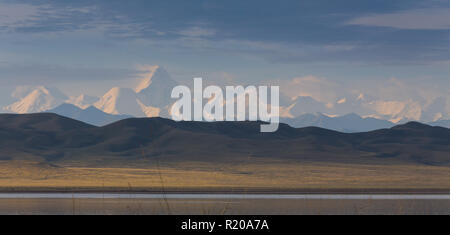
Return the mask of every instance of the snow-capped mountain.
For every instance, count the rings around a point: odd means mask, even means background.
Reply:
[[[289,113],[288,117],[297,117],[304,114],[311,113],[316,113],[320,112],[325,113],[328,111],[326,105],[320,102],[309,96],[298,96],[292,100],[292,104],[287,107],[285,107],[286,109]]]
[[[63,103],[68,97],[57,89],[53,88],[47,88],[43,86],[37,86],[39,87],[19,88],[11,95],[15,98],[20,99],[9,106],[3,107],[4,111],[21,114],[26,113],[35,113],[45,111],[53,108]]]
[[[368,100],[362,93],[358,95],[353,95],[343,96],[338,99],[334,102],[322,102],[317,100],[310,96],[300,96],[296,97],[292,100],[290,105],[283,107],[288,110],[290,115],[284,115],[284,117],[297,117],[304,114],[323,113],[336,116],[340,116],[345,115],[351,113],[357,113],[364,116],[368,115],[373,114],[373,111],[367,106]]]
[[[372,111],[372,116],[379,118],[388,120],[395,123],[399,123],[402,120],[409,120],[422,121],[422,108],[420,104],[411,100],[409,101],[393,101],[377,100],[369,103],[363,104],[367,107]]]
[[[82,94],[78,96],[68,97],[58,90],[48,88],[41,86],[37,87],[29,86],[24,86],[18,87],[12,92],[11,96],[15,101],[11,104],[3,107],[3,111],[15,113],[29,113],[46,111],[54,108],[64,103],[72,104],[82,109],[86,109],[92,105],[105,113],[117,115],[130,115],[138,117],[154,117],[158,116],[169,117],[169,110],[172,100],[170,97],[172,90],[177,84],[164,69],[159,66],[152,66],[139,83],[135,89],[116,87],[111,89],[99,98]]]
[[[94,103],[94,106],[105,113],[117,115],[120,114],[124,114],[131,115],[137,117],[145,117],[147,116],[143,110],[143,108],[138,99],[138,96],[135,91],[129,88],[123,88],[115,87],[110,89],[107,93],[100,98],[100,100]]]
[[[330,113],[334,115],[345,115],[351,113],[357,113],[362,116],[369,115],[373,113],[365,104],[369,102],[370,102],[370,98],[365,96],[365,95],[361,93],[356,95],[354,94],[346,96],[343,96],[337,99],[335,103],[329,104],[329,111],[326,113]]]
[[[428,104],[424,106],[423,114],[421,119],[429,122],[433,122],[441,120],[444,118],[449,118],[450,114],[450,102],[444,97],[437,97]]]
[[[145,76],[139,83],[135,89],[123,88],[116,87],[111,89],[96,102],[94,104],[95,107],[106,113],[113,114],[123,114],[132,115],[138,117],[154,117],[158,116],[169,117],[169,107],[172,102],[171,95],[172,90],[177,84],[164,69],[159,66],[153,66]]]
[[[160,116],[168,117],[169,107],[172,103],[171,95],[172,89],[178,85],[171,77],[162,67],[158,66],[154,66],[150,68],[149,74],[148,72],[145,78],[143,78],[135,89],[135,92],[138,94],[139,100],[143,106],[143,109],[147,116],[155,116],[156,112]]]
[[[425,123],[448,119],[450,119],[450,103],[448,99],[443,97],[439,97],[426,104],[411,99],[407,100],[388,100],[372,97],[365,97],[363,93],[358,95],[349,95],[338,98],[335,102],[327,103],[316,100],[312,97],[308,96],[301,96],[297,97],[293,100],[291,105],[283,107],[283,110],[288,111],[289,115],[282,115],[282,117],[289,117],[294,118],[304,114],[319,113],[324,113],[331,116],[340,116],[352,113],[356,113],[363,117],[369,117],[386,120],[397,124],[404,123],[408,121],[420,121]]]
[[[99,98],[94,96],[89,96],[84,94],[80,94],[82,95],[70,97],[69,100],[66,101],[66,103],[72,104],[82,109],[86,109],[99,100]]]
[[[37,86],[18,86],[12,91],[11,96],[13,98],[17,100],[21,100],[34,90],[38,88]]]
[[[392,96],[385,96],[375,93],[367,93],[357,90],[347,92],[345,91],[325,99],[320,96],[310,96],[304,89],[302,95],[288,97],[288,93],[280,93],[280,116],[290,124],[296,127],[312,125],[343,131],[367,131],[375,128],[388,127],[393,123],[398,124],[405,123],[409,121],[420,121],[424,123],[447,123],[450,118],[450,98],[441,93],[427,98],[396,98]],[[104,94],[97,94],[90,96],[82,94],[78,96],[68,97],[57,89],[40,86],[21,86],[10,92],[10,90],[2,92],[11,94],[9,98],[2,98],[4,112],[19,113],[32,113],[50,110],[64,103],[72,104],[82,110],[86,110],[93,106],[102,112],[113,115],[125,115],[139,117],[163,117],[170,118],[169,111],[171,104],[176,101],[170,98],[172,89],[179,84],[171,78],[166,70],[159,66],[146,67],[136,87],[132,88],[114,87]],[[357,115],[346,115],[350,113],[356,113]]]

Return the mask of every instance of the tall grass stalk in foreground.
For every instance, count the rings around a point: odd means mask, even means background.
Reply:
[[[159,158],[157,157],[156,161],[156,165],[159,178],[161,186],[162,196],[163,194],[163,200],[165,204],[167,211],[169,215],[172,214],[168,200],[166,191],[164,181],[162,174],[162,171],[161,171]],[[147,155],[143,146],[141,146],[142,151],[142,155],[144,160]]]
[[[167,197],[166,193],[165,186],[162,174],[160,167],[160,163],[158,158],[157,160],[157,169],[162,189],[163,199],[165,203],[166,207],[167,210],[169,215],[171,214],[171,211],[169,203]]]
[[[73,192],[72,195],[72,215],[75,215],[75,200]]]

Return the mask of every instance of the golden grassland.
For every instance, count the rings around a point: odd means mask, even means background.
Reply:
[[[415,165],[376,165],[285,161],[265,159],[265,160],[246,161],[238,163],[171,162],[155,165],[135,163],[129,166],[91,167],[75,166],[70,164],[53,165],[29,161],[0,161],[0,190],[7,191],[34,189],[39,191],[54,190],[68,190],[87,189],[99,191],[124,190],[136,191],[157,190],[171,190],[175,189],[194,190],[222,189],[226,191],[264,189],[279,190],[315,189],[450,189],[450,167]]]

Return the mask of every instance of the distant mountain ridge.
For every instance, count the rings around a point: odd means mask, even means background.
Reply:
[[[377,164],[401,164],[450,165],[450,129],[430,126],[413,122],[387,129],[361,133],[343,133],[315,127],[295,128],[282,124],[276,133],[259,133],[260,122],[178,122],[161,118],[133,118],[122,120],[100,128],[54,114],[44,113],[42,114],[0,114],[0,159],[34,158],[52,162],[59,161],[81,162],[86,161],[131,161],[138,158],[163,158],[167,161],[234,161],[250,157],[254,158],[295,159],[301,161],[308,161]]]
[[[295,128],[312,127],[317,127],[347,133],[351,133],[372,131],[380,129],[391,128],[397,124],[384,120],[373,118],[364,118],[354,113],[336,117],[332,117],[319,113],[314,114],[303,114],[296,118],[281,118],[279,122],[287,124]],[[83,109],[71,104],[65,103],[56,108],[45,112],[57,114],[97,126],[104,126],[120,120],[135,117],[130,115],[118,115],[106,113],[93,106]],[[450,128],[450,121],[442,120],[436,122],[428,123],[429,125]],[[403,121],[400,123],[406,123],[409,121]]]
[[[126,115],[116,115],[108,114],[92,106],[87,107],[86,109],[82,109],[72,104],[65,103],[51,110],[45,111],[49,113],[54,113],[63,116],[97,126],[102,126],[110,124],[124,119],[131,118],[134,116]]]
[[[429,123],[428,124],[432,126],[439,126],[443,127],[450,128],[450,120],[440,120],[438,121],[437,121]]]
[[[353,113],[341,116],[335,117],[330,117],[320,113],[314,114],[303,114],[298,117],[294,118],[285,118],[281,119],[281,122],[288,124],[293,127],[298,128],[313,126],[343,132],[365,132],[380,129],[393,127],[395,124],[391,122],[374,118],[363,118],[358,115]]]

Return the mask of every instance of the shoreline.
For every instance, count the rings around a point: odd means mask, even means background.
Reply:
[[[439,195],[450,194],[450,189],[403,189],[399,188],[385,189],[374,188],[370,189],[313,189],[288,189],[266,188],[214,188],[170,188],[166,189],[156,188],[135,188],[131,189],[121,188],[58,188],[0,188],[0,194],[16,193],[37,194],[53,194],[51,193],[68,194],[74,193],[81,194],[100,194],[104,193],[113,194],[243,194],[272,194],[277,195],[314,194],[318,195],[337,194],[355,195],[362,194],[374,194],[372,195],[389,194],[416,195],[420,194],[425,195],[430,194]]]

